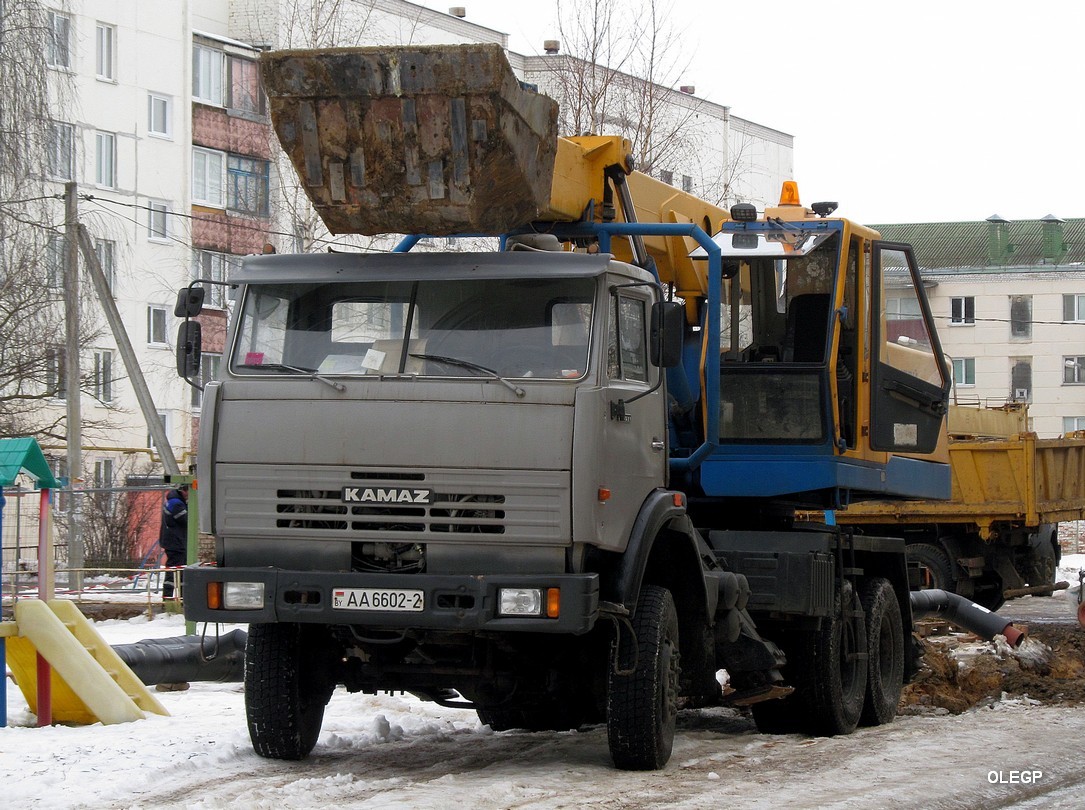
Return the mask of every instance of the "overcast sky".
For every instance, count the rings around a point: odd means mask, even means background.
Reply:
[[[732,108],[732,114],[793,135],[795,172],[804,202],[839,200],[841,214],[866,223],[979,220],[996,213],[1010,220],[1037,219],[1051,213],[1064,218],[1085,217],[1085,5],[1078,0],[940,0],[819,0],[776,0],[771,4],[753,0],[673,0],[674,46],[690,56],[690,66],[674,84],[695,84],[699,96]],[[557,38],[557,0],[420,0],[423,5],[443,11],[454,5],[467,7],[467,20],[508,33],[513,52],[540,53],[544,39]],[[647,0],[629,0],[629,9],[640,7]]]

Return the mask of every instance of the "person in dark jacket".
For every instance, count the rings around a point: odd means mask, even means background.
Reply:
[[[180,488],[168,490],[165,497],[159,538],[158,542],[166,557],[165,563],[166,567],[183,566],[187,563],[187,526],[188,512],[187,505],[189,486],[184,484]],[[167,570],[162,589],[163,598],[173,598],[175,573]]]

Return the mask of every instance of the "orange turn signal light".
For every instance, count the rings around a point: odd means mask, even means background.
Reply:
[[[597,497],[600,502],[604,502],[610,499],[611,495],[611,490],[604,487],[599,487]]]
[[[799,206],[801,205],[797,183],[796,181],[784,181],[782,186],[780,200],[780,205],[790,205]]]
[[[560,588],[547,588],[546,613],[547,617],[552,618],[558,618],[560,611]]]
[[[208,582],[206,595],[208,608],[214,610],[218,610],[223,608],[223,582]]]

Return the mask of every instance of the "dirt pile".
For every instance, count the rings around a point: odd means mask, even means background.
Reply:
[[[1085,704],[1085,630],[1076,625],[1038,623],[1029,625],[1029,636],[1018,649],[1012,649],[1002,640],[986,643],[965,635],[930,636],[920,640],[923,650],[923,667],[913,682],[905,686],[900,708],[902,714],[918,714],[941,710],[959,714],[975,706],[1000,700],[1003,695],[1014,698],[1026,698],[1047,704]]]

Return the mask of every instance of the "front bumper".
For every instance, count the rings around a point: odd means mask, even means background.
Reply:
[[[185,619],[200,622],[247,623],[295,622],[336,625],[349,624],[378,629],[411,629],[449,631],[535,632],[582,635],[592,629],[599,614],[599,579],[597,574],[469,575],[412,574],[396,575],[349,572],[301,571],[267,568],[222,568],[193,565],[184,570],[183,590]],[[410,588],[424,591],[424,610],[415,612],[335,609],[332,605],[332,590],[341,588]],[[497,615],[498,589],[507,587],[560,588],[559,614],[556,618]],[[261,608],[241,610],[213,609],[208,604],[208,587],[215,582],[264,582],[264,604]]]

